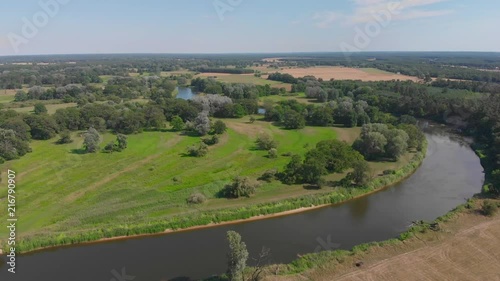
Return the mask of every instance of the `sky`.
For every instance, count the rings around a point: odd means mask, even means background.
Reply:
[[[255,53],[397,51],[489,51],[500,52],[500,1],[492,0],[239,0],[9,0],[1,0],[0,5],[0,55],[124,53]]]

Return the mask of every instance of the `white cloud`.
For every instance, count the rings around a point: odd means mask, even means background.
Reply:
[[[323,12],[319,12],[314,14],[313,17],[314,22],[315,20],[315,25],[319,28],[327,28],[331,26],[331,25],[339,20],[343,17],[343,15],[335,12],[329,11],[325,11]]]
[[[433,9],[423,9],[423,7],[451,0],[403,0],[399,1],[393,0],[351,0],[354,4],[354,11],[350,14],[343,14],[331,11],[325,11],[314,14],[312,18],[318,28],[326,28],[330,27],[335,23],[340,22],[344,24],[354,24],[365,23],[374,20],[374,14],[378,14],[391,11],[392,7],[397,7],[396,12],[392,13],[392,20],[410,20],[447,15],[454,12],[453,10]]]

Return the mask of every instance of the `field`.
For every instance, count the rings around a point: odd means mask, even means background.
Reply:
[[[309,75],[315,76],[317,78],[321,78],[324,80],[336,79],[334,80],[350,80],[373,81],[377,81],[404,80],[421,81],[418,78],[404,75],[400,75],[371,68],[357,68],[335,67],[312,67],[310,68],[300,68],[284,69],[277,72],[287,73],[295,77],[303,77]]]
[[[75,103],[65,103],[57,104],[47,103],[49,104],[45,104],[47,111],[48,114],[53,114],[59,109],[71,107],[75,107],[78,105]],[[18,112],[23,113],[30,113],[34,111],[34,106],[25,106],[27,107],[22,107],[10,108]]]
[[[219,145],[212,147],[208,157],[201,159],[183,156],[186,147],[199,141],[198,137],[189,137],[170,132],[147,132],[129,137],[129,149],[121,153],[107,154],[81,154],[82,139],[75,135],[73,144],[57,145],[53,141],[32,141],[33,152],[19,160],[6,163],[0,166],[4,173],[8,167],[18,172],[19,201],[24,203],[17,213],[24,218],[19,224],[20,233],[24,235],[56,231],[67,231],[76,227],[81,229],[92,228],[104,225],[115,225],[119,222],[145,221],[149,218],[162,218],[176,213],[197,211],[188,207],[184,200],[193,192],[200,191],[213,198],[215,193],[227,182],[237,175],[257,176],[267,169],[282,168],[289,160],[286,156],[273,160],[266,157],[267,152],[254,150],[254,138],[261,131],[271,132],[280,142],[280,153],[291,152],[302,154],[307,150],[304,146],[308,144],[312,145],[321,140],[335,138],[337,133],[331,128],[307,128],[301,131],[285,131],[263,122],[259,122],[251,125],[239,120],[228,121],[230,129]],[[232,205],[236,203],[246,204],[245,200],[230,201],[214,198],[205,208],[223,207],[226,202]],[[264,200],[272,200],[275,189],[282,187],[275,184],[261,187]],[[299,195],[310,192],[299,187],[294,189]],[[103,143],[107,143],[115,137],[107,134]],[[281,192],[281,196],[295,196],[294,192]],[[261,200],[258,194],[251,202]],[[0,198],[6,197],[2,192]]]
[[[280,95],[264,96],[259,98],[259,102],[262,104],[266,101],[278,102],[290,100],[295,100],[299,102],[299,103],[310,104],[314,103],[317,101],[314,99],[310,99],[306,98],[305,93],[298,93],[297,95],[293,95],[287,96]]]
[[[291,90],[291,84],[284,83],[276,81],[267,80],[265,76],[261,77],[257,77],[252,74],[232,74],[210,73],[202,73],[196,77],[218,77],[215,79],[222,82],[231,83],[242,83],[247,84],[264,85],[268,84],[272,87],[279,88],[283,87],[289,91]]]
[[[466,281],[495,280],[500,280],[500,219],[498,215],[492,219],[480,215],[477,210],[463,212],[449,222],[440,225],[442,230],[438,232],[428,232],[403,243],[389,244],[382,247],[374,247],[367,252],[348,257],[341,263],[334,263],[327,265],[323,268],[304,273],[299,276],[292,276],[276,278],[267,278],[266,281],[288,281],[311,280],[322,281],[337,280],[341,281],[384,280],[393,281],[406,280],[462,280]],[[364,261],[363,267],[357,268],[353,265],[358,261]]]

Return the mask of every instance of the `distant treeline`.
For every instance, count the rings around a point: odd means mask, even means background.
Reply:
[[[203,73],[213,73],[232,74],[253,74],[255,71],[251,69],[233,68],[214,68],[204,67],[194,68],[195,71]]]

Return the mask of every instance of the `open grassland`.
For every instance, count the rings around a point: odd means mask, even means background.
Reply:
[[[302,185],[286,186],[276,181],[262,185],[255,196],[237,200],[217,199],[216,193],[235,176],[248,176],[256,178],[269,169],[281,169],[290,161],[289,157],[281,156],[277,159],[266,158],[267,152],[255,150],[254,140],[262,132],[270,133],[279,143],[279,155],[291,153],[303,155],[319,141],[336,138],[351,142],[359,133],[359,129],[327,128],[308,127],[297,131],[280,129],[267,122],[258,121],[251,124],[245,119],[225,120],[229,128],[219,144],[211,147],[207,158],[194,158],[183,155],[187,147],[199,142],[199,138],[181,135],[173,132],[148,132],[130,136],[128,148],[120,153],[82,154],[83,139],[77,134],[73,135],[74,143],[58,146],[52,141],[32,141],[33,152],[23,158],[0,165],[2,173],[2,184],[5,184],[6,170],[11,169],[17,172],[17,194],[19,205],[18,215],[24,219],[18,225],[20,238],[36,234],[49,235],[101,228],[110,228],[171,218],[176,215],[198,213],[215,209],[240,207],[265,203],[317,193],[330,193],[332,189],[307,190]],[[205,204],[194,207],[186,203],[187,196],[196,192],[202,193],[210,200]],[[104,134],[103,145],[116,138],[111,134]],[[0,201],[5,201],[5,191],[0,194]],[[406,165],[405,159],[393,165]],[[327,179],[340,180],[340,174]],[[6,234],[6,230],[0,229],[0,235]],[[4,213],[0,219],[6,218]]]
[[[49,114],[53,114],[59,109],[72,107],[76,107],[78,105],[75,103],[55,103],[57,104],[49,103],[44,103],[47,109],[47,113]],[[13,107],[9,109],[11,109],[21,113],[31,113],[35,110],[33,105],[28,105],[30,106],[18,107]],[[54,102],[52,101],[47,101],[50,102]]]
[[[344,255],[340,258],[341,262],[335,261],[326,264],[319,268],[295,276],[267,277],[265,281],[295,281],[304,280],[327,281],[333,280],[346,281],[375,280],[419,280],[460,280],[467,281],[500,280],[500,216],[498,215],[493,218],[483,217],[478,210],[482,200],[476,200],[472,209],[459,212],[450,220],[446,222],[440,222],[440,230],[436,232],[429,230],[403,242],[388,242],[381,246],[373,246],[366,252],[360,251],[353,255]],[[354,265],[359,261],[363,261],[364,265],[359,268]]]
[[[308,104],[317,103],[315,99],[308,99],[305,95],[305,93],[299,93],[296,95],[278,95],[266,96],[260,97],[259,101],[261,105],[266,101],[278,102],[290,100],[295,100],[299,102],[300,103]]]
[[[268,80],[266,76],[261,77],[257,77],[252,74],[233,74],[211,73],[202,73],[196,76],[199,77],[216,77],[216,80],[227,83],[235,83],[252,84],[259,85],[263,86],[267,84],[274,88],[284,88],[290,91],[292,86],[291,84]]]
[[[371,68],[357,68],[335,67],[313,67],[309,68],[298,68],[284,69],[277,72],[287,73],[297,78],[311,75],[324,80],[328,80],[332,79],[339,80],[350,80],[373,81],[407,80],[416,81],[421,81],[417,77],[413,77],[404,75],[400,75]]]
[[[198,137],[189,137],[170,132],[149,132],[130,136],[128,149],[121,153],[105,154],[81,154],[82,139],[75,135],[73,144],[57,145],[52,141],[32,141],[33,152],[19,160],[6,163],[0,166],[5,180],[5,171],[9,168],[17,172],[19,209],[18,214],[24,218],[19,223],[19,234],[24,235],[63,232],[81,229],[91,229],[107,225],[116,226],[122,223],[146,222],[150,219],[165,218],[175,214],[199,211],[200,209],[189,207],[185,202],[186,198],[195,191],[202,192],[212,199],[203,208],[219,208],[239,204],[249,204],[244,200],[235,200],[213,199],[222,186],[236,176],[257,176],[267,169],[282,168],[290,158],[267,159],[265,151],[255,151],[254,146],[255,135],[262,131],[270,132],[280,143],[280,153],[290,152],[303,154],[307,151],[306,144],[313,145],[319,141],[337,137],[333,128],[309,128],[299,131],[285,131],[264,122],[248,124],[240,120],[228,120],[230,129],[219,144],[211,148],[209,155],[205,158],[193,158],[183,155],[186,147],[199,141]],[[300,187],[285,187],[277,183],[263,186],[257,195],[252,199],[252,203],[274,199],[276,193],[280,197],[292,197],[310,192]],[[115,137],[107,133],[103,144],[107,143]],[[5,191],[0,196],[5,201]],[[1,234],[7,233],[2,229]]]

